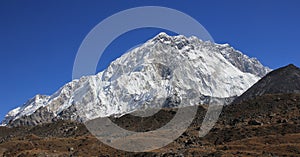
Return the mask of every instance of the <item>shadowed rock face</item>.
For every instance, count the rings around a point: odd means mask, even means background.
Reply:
[[[48,111],[44,108],[40,107],[36,112],[40,114],[33,114],[28,116],[24,116],[14,121],[9,122],[8,125],[8,126],[12,127],[21,126],[32,126],[40,124],[41,122],[46,123],[54,122],[53,121],[53,117],[54,117],[53,113],[52,113]]]
[[[269,73],[255,84],[233,102],[236,103],[243,101],[243,100],[252,99],[258,96],[260,96],[266,94],[277,94],[300,93],[300,69],[292,64],[291,63],[290,65],[280,68]]]
[[[224,45],[219,45],[218,48],[221,53],[223,56],[225,58],[233,65],[241,70],[241,71],[251,73],[261,77],[265,76],[267,73],[271,71],[271,69],[267,67],[265,67],[255,58],[250,58],[239,51],[236,50],[229,45],[227,44],[222,44]],[[247,60],[247,62],[244,61]]]

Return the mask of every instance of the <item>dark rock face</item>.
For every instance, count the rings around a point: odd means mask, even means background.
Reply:
[[[300,93],[300,69],[294,65],[290,64],[290,65],[280,68],[271,72],[264,77],[260,80],[234,101],[234,103],[237,103],[248,99],[252,99],[258,96],[260,96],[266,94],[281,94],[296,93]]]
[[[40,107],[35,113],[37,113],[38,114],[33,114],[29,116],[24,116],[14,121],[9,122],[8,125],[9,127],[24,126],[34,126],[43,123],[48,123],[53,122],[53,120],[54,114],[50,112],[45,108]]]

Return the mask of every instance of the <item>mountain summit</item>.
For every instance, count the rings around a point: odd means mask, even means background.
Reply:
[[[264,66],[257,60],[249,57],[234,49],[227,44],[217,44],[205,41],[202,41],[195,37],[186,37],[181,35],[175,36],[169,36],[164,33],[160,33],[142,45],[123,55],[111,63],[107,69],[95,75],[90,76],[86,76],[68,83],[62,87],[51,96],[43,96],[39,95],[30,100],[22,106],[10,111],[6,116],[2,124],[11,126],[26,125],[35,125],[43,123],[52,122],[61,119],[66,120],[73,120],[83,122],[100,117],[104,117],[114,115],[121,115],[142,109],[157,107],[177,107],[209,103],[211,98],[225,99],[241,95],[245,91],[263,76],[271,70]]]

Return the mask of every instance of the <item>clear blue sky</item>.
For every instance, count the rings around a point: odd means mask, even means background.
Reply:
[[[151,5],[163,6],[173,8],[186,13],[198,20],[210,33],[217,43],[228,43],[237,49],[250,56],[258,58],[263,64],[274,69],[292,63],[300,67],[299,39],[300,33],[300,1],[286,1],[262,0],[252,1],[248,0],[242,1],[238,0],[234,1],[219,1],[215,0],[197,1],[156,0],[148,1],[140,0],[136,1],[132,0],[128,1],[70,1],[61,1],[57,0],[51,1],[29,1],[1,0],[0,5],[0,70],[1,74],[0,81],[0,103],[1,107],[0,116],[1,120],[9,110],[21,105],[30,98],[39,93],[44,94],[51,94],[67,82],[71,81],[72,75],[72,68],[77,51],[82,41],[89,31],[103,19],[119,11],[133,7]],[[162,30],[155,29],[142,29],[127,33],[116,40],[104,53],[104,58],[99,62],[98,69],[99,71],[108,65],[108,63],[131,47],[145,41]]]

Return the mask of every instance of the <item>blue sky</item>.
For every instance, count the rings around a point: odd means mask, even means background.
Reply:
[[[78,49],[83,39],[91,29],[105,18],[124,9],[141,6],[161,6],[173,8],[188,14],[200,22],[209,32],[217,43],[228,43],[237,49],[249,56],[258,58],[263,64],[274,69],[292,63],[300,67],[299,39],[300,33],[300,1],[285,1],[261,0],[253,1],[247,0],[243,1],[235,0],[219,1],[215,0],[207,1],[188,1],[160,0],[146,1],[142,0],[136,1],[87,1],[67,0],[61,1],[57,0],[51,1],[35,1],[31,0],[25,1],[6,0],[0,2],[0,70],[1,74],[0,81],[0,103],[1,107],[0,114],[0,120],[10,110],[25,103],[28,99],[39,93],[42,94],[53,94],[59,87],[72,80],[72,70],[75,57]],[[116,40],[107,48],[98,64],[98,71],[106,67],[110,62],[133,46],[144,42],[162,30],[156,29],[141,29],[126,33]]]

